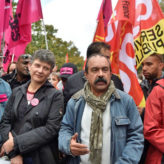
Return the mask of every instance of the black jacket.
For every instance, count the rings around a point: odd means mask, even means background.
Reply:
[[[63,92],[64,96],[64,100],[65,108],[68,101],[74,93],[75,93],[80,90],[84,87],[84,84],[86,81],[84,74],[84,71],[79,71],[81,72],[76,72],[78,73],[74,74],[67,79],[66,85]],[[116,88],[122,90],[123,92],[123,85],[121,81],[116,75],[112,74],[111,81],[112,79],[114,83]]]
[[[1,77],[2,79],[9,83],[12,90],[17,87],[21,85],[26,83],[26,82],[30,80],[31,76],[30,78],[30,75],[27,75],[26,78],[27,79],[21,82],[17,81],[16,76],[17,76],[17,72],[15,69],[12,73],[4,75]]]
[[[34,97],[38,99],[39,101],[38,105],[34,106],[30,105],[27,105],[27,101],[22,103],[22,102],[26,97],[26,93],[29,82],[21,86],[14,89],[12,94],[8,102],[4,115],[0,124],[0,132],[1,146],[8,138],[8,134],[10,130],[14,137],[15,145],[14,150],[10,154],[14,155],[20,154],[24,157],[29,157],[33,159],[34,164],[46,164],[44,163],[54,164],[58,163],[58,133],[63,113],[63,97],[60,91],[57,91],[48,81],[36,92]],[[23,110],[19,108],[21,105],[28,106],[26,110],[22,119],[21,120],[19,116],[19,112]]]

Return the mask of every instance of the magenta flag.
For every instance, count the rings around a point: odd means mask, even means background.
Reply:
[[[23,11],[21,16],[22,20],[21,18],[20,23],[21,25],[26,24],[30,24],[39,20],[42,18],[43,18],[42,10],[41,5],[41,4],[40,0],[19,0],[21,4],[21,6],[22,6],[20,10],[22,10]]]
[[[20,43],[16,46],[14,47],[9,49],[7,43],[5,46],[4,52],[3,67],[4,71],[7,72],[8,66],[11,62],[12,60],[16,62],[17,61],[19,56],[25,53],[25,50],[28,43],[20,42],[22,43]]]
[[[103,13],[104,27],[106,28],[110,18],[112,14],[112,5],[111,0],[102,0],[102,2],[99,13],[97,18],[98,22],[100,19],[101,11]]]
[[[17,61],[18,57],[23,54],[24,54],[26,46],[31,42],[31,25],[32,23],[37,21],[42,18],[43,18],[40,0],[19,0],[14,18],[10,15],[9,27],[6,32],[5,37],[5,42],[4,61],[4,69],[5,71],[14,55],[14,61]]]
[[[12,10],[12,0],[5,0],[5,4],[4,15],[4,32],[9,26],[9,24],[10,14]]]
[[[4,23],[4,15],[5,1],[3,0],[1,1],[0,2],[0,47],[1,45],[1,41],[3,37],[3,33]]]
[[[9,26],[9,22],[10,12],[12,0],[1,0],[0,3],[0,44],[1,46],[2,37],[3,39],[3,34],[8,27]]]
[[[10,20],[11,36],[11,38],[9,44],[8,43],[9,48],[11,48],[17,45],[21,42],[25,42],[27,43],[31,42],[31,25],[32,23],[37,21],[42,18],[43,18],[41,6],[40,0],[19,0],[18,2],[15,18]]]

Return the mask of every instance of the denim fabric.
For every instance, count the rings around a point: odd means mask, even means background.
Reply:
[[[7,100],[11,94],[11,89],[9,84],[2,79],[0,77],[0,95],[4,95],[4,93],[7,97]],[[5,107],[7,103],[7,101],[3,101],[5,102],[0,102],[0,119],[1,121],[2,116],[4,112]]]
[[[131,163],[136,164],[139,162],[143,149],[143,143],[144,139],[143,134],[143,125],[139,113],[133,100],[129,95],[117,89],[117,96],[113,94],[110,100],[111,108],[110,107],[111,119],[111,147],[108,149],[111,149],[111,154],[112,164],[127,164]],[[81,122],[82,117],[85,105],[85,101],[82,96],[77,99],[71,98],[67,105],[66,112],[64,116],[62,121],[58,139],[59,141],[59,150],[66,154],[71,155],[70,148],[70,141],[72,136],[76,131],[78,134],[78,142],[80,142]],[[72,164],[80,164],[80,158],[71,156],[67,163]]]

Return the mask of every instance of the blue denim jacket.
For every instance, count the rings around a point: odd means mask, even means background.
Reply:
[[[2,99],[2,94],[4,98],[4,95],[8,97],[6,98],[9,99],[9,97],[11,94],[11,89],[9,84],[2,79],[0,77],[0,99]],[[7,103],[7,101],[5,100],[0,100],[0,121],[4,112],[5,107]],[[4,99],[6,99],[5,97]]]
[[[111,127],[111,147],[108,149],[111,149],[111,156],[112,164],[136,164],[139,162],[143,149],[143,144],[144,140],[143,133],[143,125],[139,113],[133,100],[129,95],[119,90],[115,90],[117,91],[111,95],[110,101]],[[81,125],[81,121],[85,105],[85,101],[82,95],[77,98],[71,98],[67,105],[66,112],[64,116],[61,124],[61,128],[59,132],[59,150],[68,155],[70,155],[70,157],[67,163],[72,164],[79,164],[80,160],[79,155],[75,157],[71,156],[70,148],[70,141],[72,136],[76,131],[78,134],[78,142],[80,142]]]

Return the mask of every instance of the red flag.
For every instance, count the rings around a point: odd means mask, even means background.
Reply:
[[[144,106],[145,104],[144,97],[141,89],[138,83],[137,76],[136,68],[138,68],[144,59],[155,52],[161,54],[164,52],[164,45],[163,47],[164,41],[163,35],[164,27],[164,22],[163,15],[159,6],[158,2],[155,0],[139,0],[141,1],[133,0],[134,1],[129,0],[125,1],[119,0],[116,7],[112,18],[108,26],[108,30],[106,38],[106,42],[108,42],[111,46],[113,54],[112,69],[115,73],[119,73],[124,86],[125,91],[131,95],[134,99],[137,105]]]
[[[1,17],[0,22],[0,45],[1,47],[1,42],[3,35],[4,21],[4,11],[5,5],[5,1],[1,1],[3,2],[0,2],[0,12],[1,10],[0,15],[0,19]]]
[[[86,66],[87,59],[85,59],[83,67],[83,70],[85,70],[85,66]]]
[[[10,21],[11,33],[11,38],[9,44],[9,48],[11,48],[19,44],[20,43],[24,42],[29,43],[31,40],[31,24],[36,21],[37,21],[42,18],[43,18],[41,7],[40,0],[19,0],[16,12],[15,19]]]
[[[111,0],[103,0],[101,5],[97,20],[98,22],[96,30],[93,41],[105,41],[105,38],[107,29],[107,25],[112,13],[112,7]]]
[[[65,57],[65,63],[69,63],[68,52]]]
[[[136,69],[135,56],[134,50],[133,33],[133,24],[135,16],[135,5],[134,1],[136,0],[131,1],[129,0],[125,1],[119,0],[116,7],[112,18],[107,26],[108,27],[103,29],[106,31],[104,32],[105,36],[105,42],[106,42],[111,46],[112,56],[112,62],[111,64],[113,73],[117,73],[120,77],[123,83],[125,91],[132,96],[137,106],[144,106],[145,102],[142,90],[138,82]]]

